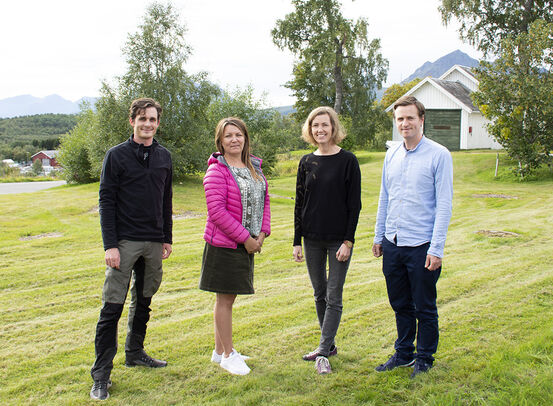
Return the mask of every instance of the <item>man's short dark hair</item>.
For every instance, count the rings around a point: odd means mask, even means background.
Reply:
[[[133,120],[140,114],[145,110],[150,107],[155,107],[157,111],[158,119],[159,120],[162,112],[162,108],[160,104],[155,100],[151,98],[140,98],[133,101],[130,107],[129,112],[129,119]]]
[[[395,113],[396,108],[400,106],[404,106],[415,105],[418,111],[419,118],[423,118],[425,114],[425,109],[424,105],[413,96],[403,96],[393,104],[393,109]]]

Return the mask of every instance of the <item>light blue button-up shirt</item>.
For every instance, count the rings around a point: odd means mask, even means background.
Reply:
[[[428,254],[442,258],[445,244],[447,231],[452,212],[453,180],[453,171],[451,154],[445,147],[423,136],[415,148],[411,150],[406,149],[403,142],[387,151],[383,165],[382,180],[375,230],[374,244],[381,244],[384,237],[391,241],[397,236],[397,245],[414,247],[430,242]]]

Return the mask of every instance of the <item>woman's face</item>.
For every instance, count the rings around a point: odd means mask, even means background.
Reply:
[[[224,155],[235,156],[240,157],[244,147],[245,139],[244,135],[239,128],[231,124],[227,124],[224,129],[222,139],[222,146],[224,151]]]
[[[311,129],[312,135],[315,141],[318,145],[325,144],[333,144],[332,137],[333,130],[329,114],[324,113],[319,115],[314,118],[311,125]]]

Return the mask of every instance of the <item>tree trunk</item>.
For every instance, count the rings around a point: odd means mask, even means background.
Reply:
[[[337,114],[341,114],[341,109],[343,97],[343,81],[342,72],[343,50],[343,40],[336,39],[336,55],[334,68],[335,94],[335,98],[334,109]]]
[[[529,30],[529,26],[531,22],[535,19],[535,14],[536,14],[533,9],[534,7],[534,0],[526,0],[523,6],[524,11],[521,19],[520,32],[517,34],[523,33],[527,33]]]

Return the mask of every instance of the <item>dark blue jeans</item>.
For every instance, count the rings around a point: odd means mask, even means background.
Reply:
[[[343,287],[345,280],[351,257],[345,262],[341,262],[336,259],[336,254],[343,241],[329,241],[313,240],[304,238],[305,257],[309,275],[314,291],[316,309],[321,331],[321,335],[319,347],[319,353],[325,356],[329,355],[332,346],[340,323],[342,312],[342,297]],[[328,260],[328,277],[327,274],[327,258]]]
[[[436,284],[441,272],[441,267],[434,271],[430,271],[424,267],[426,259],[429,243],[414,247],[399,247],[385,238],[382,243],[383,255],[383,271],[386,281],[388,296],[390,304],[395,313],[398,337],[395,343],[395,349],[402,360],[411,360],[415,357],[428,363],[432,364],[434,360],[433,355],[437,349],[439,336],[438,317],[436,302]],[[414,356],[414,344],[415,336],[417,341],[417,352]]]

